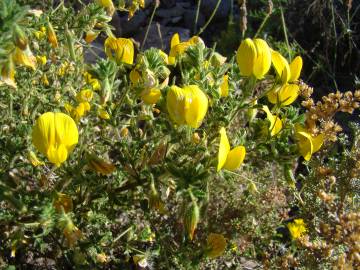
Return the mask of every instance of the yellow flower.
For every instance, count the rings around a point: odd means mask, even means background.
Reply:
[[[175,86],[171,87],[167,94],[167,107],[171,120],[177,124],[181,125],[185,124],[197,129],[201,124],[207,112],[208,106],[208,99],[204,92],[196,85],[190,85],[182,88]]]
[[[282,128],[282,120],[277,116],[275,116],[272,114],[267,106],[263,106],[263,109],[267,115],[267,119],[269,120],[270,124],[269,129],[271,137],[272,136],[274,136],[280,132]]]
[[[27,50],[21,50],[20,48],[16,47],[14,52],[12,56],[13,58],[13,60],[16,65],[20,65],[28,67],[33,69],[34,71],[36,67],[36,59],[29,48],[28,46],[26,49]]]
[[[276,51],[272,51],[271,54],[271,60],[277,74],[280,78],[283,84],[290,82],[291,83],[297,81],[300,75],[302,67],[303,62],[302,61],[302,57],[298,56],[289,64],[285,58],[278,52]]]
[[[111,16],[113,15],[115,11],[115,7],[112,1],[113,0],[97,0],[98,4],[106,9],[107,15]]]
[[[182,55],[187,49],[188,47],[199,44],[205,46],[203,41],[200,37],[196,36],[194,36],[188,40],[184,42],[180,42],[180,37],[178,33],[175,33],[172,38],[171,40],[170,47],[170,51],[168,59],[169,65],[174,65],[175,63],[176,58],[178,55]]]
[[[85,101],[86,102],[80,102],[74,109],[70,104],[70,108],[68,104],[65,105],[68,107],[65,107],[66,109],[69,108],[71,109],[71,115],[77,123],[80,119],[80,118],[84,116],[90,109],[90,103]]]
[[[46,156],[50,162],[58,166],[62,163],[67,159],[69,154],[74,148],[78,142],[78,130],[76,125],[73,119],[69,116],[63,113],[58,113],[48,112],[41,115],[37,120],[33,128],[32,133],[32,141],[37,150]]]
[[[278,86],[273,90],[269,92],[267,96],[269,101],[270,102],[274,104],[281,104],[281,106],[286,106],[292,104],[297,98],[299,94],[299,86],[295,84],[283,84],[285,85]]]
[[[294,221],[287,224],[287,228],[288,228],[291,235],[292,239],[297,239],[304,235],[307,231],[307,229],[303,219],[295,219]]]
[[[76,96],[77,101],[80,102],[90,102],[92,100],[93,96],[93,91],[89,89],[84,89],[79,92],[78,93]]]
[[[57,48],[58,46],[58,42],[56,34],[53,28],[51,23],[49,22],[46,29],[47,35],[48,40],[53,48]]]
[[[110,116],[108,112],[103,108],[99,108],[98,111],[98,116],[102,119],[106,120],[110,119]]]
[[[221,85],[220,86],[219,90],[221,98],[222,97],[227,97],[228,95],[229,90],[228,75],[224,75],[223,77],[223,81]]]
[[[39,166],[44,165],[44,162],[40,161],[37,157],[35,153],[33,151],[29,151],[28,155],[28,159],[33,166],[35,167]]]
[[[258,79],[262,79],[269,70],[271,65],[271,53],[270,49],[268,45],[265,40],[259,39],[253,39],[248,38],[243,40],[238,48],[236,56],[238,65],[240,70],[240,74],[244,76],[254,76]]]
[[[220,142],[219,147],[218,158],[217,171],[219,171],[223,168],[227,169],[228,170],[233,171],[240,167],[243,162],[244,159],[246,154],[246,150],[244,146],[238,146],[230,150],[230,144],[224,127],[223,126],[220,130]]]
[[[62,77],[67,73],[70,66],[70,65],[66,60],[65,62],[61,64],[57,72],[58,76]]]
[[[321,147],[324,141],[324,134],[320,134],[316,136],[312,136],[310,132],[302,126],[300,124],[296,124],[295,127],[295,137],[297,140],[299,151],[306,161],[309,161],[313,153],[317,152]]]
[[[227,243],[225,237],[221,234],[211,233],[207,238],[207,248],[206,255],[211,258],[215,258],[220,256],[224,253]]]
[[[140,96],[143,102],[148,105],[156,104],[160,98],[161,97],[161,93],[160,89],[156,88],[149,88],[151,89],[146,89],[141,92]]]
[[[134,47],[133,43],[130,39],[122,38],[117,38],[109,36],[105,41],[105,52],[110,59],[114,59],[118,64],[122,62],[131,65],[133,64],[134,52]]]
[[[0,69],[1,73],[0,74],[0,86],[2,83],[16,89],[17,87],[15,80],[15,71],[14,64],[12,58],[10,58]]]
[[[42,56],[36,56],[37,63],[39,63],[39,64],[44,66],[45,65],[47,61],[47,57],[44,55]]]
[[[96,39],[99,34],[99,32],[96,32],[92,30],[91,30],[87,32],[86,31],[85,40],[88,43],[90,43]]]
[[[129,76],[130,80],[133,85],[136,85],[140,83],[141,77],[140,73],[139,73],[135,68],[131,70]]]
[[[280,104],[283,106],[289,105],[294,102],[297,98],[299,94],[299,86],[296,84],[294,84],[298,79],[300,75],[302,67],[302,57],[298,56],[289,64],[285,58],[277,51],[271,51],[272,59],[272,63],[274,67],[277,74],[281,81],[281,85],[276,87],[275,89],[269,92],[267,96],[269,101],[274,104]]]

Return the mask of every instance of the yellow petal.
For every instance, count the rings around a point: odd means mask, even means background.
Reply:
[[[37,120],[33,128],[32,135],[32,141],[37,150],[43,154],[47,156],[50,161],[58,165],[60,161],[60,163],[64,161],[63,159],[67,157],[68,153],[72,151],[75,146],[78,142],[78,131],[75,123],[73,119],[69,116],[63,113],[58,113],[48,112],[41,115]],[[65,152],[63,147],[65,147]]]
[[[241,43],[237,51],[236,57],[238,65],[240,70],[240,74],[244,76],[251,76],[253,72],[255,62],[257,58],[256,46],[255,45],[253,41],[249,38],[248,38],[241,42]]]
[[[276,72],[281,79],[282,82],[285,83],[289,81],[291,73],[290,74],[290,69],[289,65],[287,61],[279,52],[275,51],[271,51],[271,60]]]
[[[223,126],[220,130],[220,140],[219,147],[218,158],[217,171],[220,171],[223,167],[226,162],[228,154],[230,150],[230,145],[227,136],[226,131],[224,127]]]
[[[5,63],[3,67],[1,69],[0,80],[0,84],[2,82],[7,85],[11,87],[16,89],[17,87],[15,80],[15,69],[14,64],[11,58],[10,58],[7,63]]]
[[[65,145],[61,144],[57,147],[55,145],[51,145],[48,150],[47,153],[47,157],[51,163],[55,164],[56,166],[60,166],[60,164],[64,162],[67,159],[68,153],[66,148]]]
[[[129,75],[130,79],[131,82],[133,82],[131,83],[135,85],[139,83],[141,78],[141,76],[139,72],[135,69],[132,69]]]
[[[129,39],[124,38],[120,38],[108,37],[105,41],[104,45],[105,47],[105,52],[110,59],[114,59],[118,63],[125,63],[130,65],[133,64],[134,52],[134,47],[133,42]]]
[[[283,86],[282,87],[278,93],[278,99],[280,102],[282,106],[286,106],[292,104],[297,98],[299,94],[299,86],[294,84],[287,84]]]
[[[254,42],[256,48],[257,54],[253,69],[253,73],[257,79],[262,79],[264,76],[269,71],[271,64],[271,53],[270,49],[268,45],[265,40],[259,39],[255,39]]]
[[[207,112],[208,106],[208,99],[205,93],[196,85],[188,85],[190,86],[186,86],[182,89],[186,92],[185,113],[185,117],[186,123],[190,126],[194,128],[198,128],[201,124]]]
[[[301,57],[299,56],[297,56],[290,64],[290,71],[291,75],[289,81],[292,82],[297,81],[300,76],[300,74],[302,69],[303,61]]]
[[[96,39],[99,34],[99,32],[96,32],[92,30],[91,30],[87,32],[86,31],[85,41],[88,43],[90,43]]]
[[[203,40],[198,36],[194,36],[192,37],[187,41],[190,45],[194,45],[201,44],[203,48],[204,46],[205,48],[205,44]]]
[[[16,65],[20,65],[28,67],[33,69],[34,71],[36,67],[36,59],[33,55],[31,51],[28,46],[24,51],[17,47],[16,47],[14,52],[13,55],[13,60]]]
[[[228,75],[224,75],[223,77],[223,81],[221,85],[220,86],[220,96],[222,97],[226,97],[228,96],[229,88],[228,79]]]
[[[223,167],[225,169],[230,170],[228,171],[233,171],[240,167],[243,162],[244,159],[246,154],[246,150],[244,146],[237,146],[228,153],[226,161]]]
[[[312,137],[313,151],[313,153],[317,152],[321,147],[324,141],[325,136],[323,135],[325,134],[320,134],[315,137]]]
[[[278,86],[278,87],[274,89],[269,92],[268,91],[267,97],[270,103],[275,104],[279,103],[278,102],[278,93],[281,88],[281,86]]]
[[[98,116],[102,119],[106,120],[110,119],[110,116],[108,112],[103,108],[99,108],[98,111]]]
[[[263,106],[263,110],[265,111],[267,115],[267,119],[270,121],[270,125],[269,130],[271,132],[271,136],[274,136],[280,132],[282,128],[282,122],[280,118],[272,114],[267,106]]]
[[[180,37],[178,33],[175,33],[172,37],[171,39],[170,48],[172,48],[180,43]]]
[[[161,96],[161,92],[159,89],[155,88],[150,88],[152,89],[145,89],[141,94],[141,98],[145,104],[149,105],[156,104],[160,98]]]
[[[295,136],[298,141],[298,146],[300,154],[303,156],[306,161],[309,161],[311,157],[313,152],[313,148],[312,137],[310,133],[304,128],[300,125],[299,124],[295,125]]]
[[[167,94],[166,100],[167,108],[170,117],[172,121],[179,125],[185,124],[185,109],[186,95],[184,91],[180,88],[176,86],[171,86]]]
[[[93,93],[94,93],[92,90],[88,89],[84,89],[80,91],[76,96],[77,101],[80,102],[89,102],[91,101],[93,97]]]

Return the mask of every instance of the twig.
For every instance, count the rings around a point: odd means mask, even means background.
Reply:
[[[221,1],[222,0],[218,0],[218,1],[211,15],[208,20],[202,28],[200,28],[199,32],[197,33],[197,37],[198,36],[205,30],[212,20],[216,13],[220,5]]]
[[[201,0],[198,0],[197,5],[196,13],[195,17],[195,21],[193,29],[193,34],[195,34],[196,33],[198,20],[200,9],[201,4]]]
[[[291,61],[292,59],[290,51],[290,47],[287,33],[287,28],[285,22],[284,14],[282,8],[283,7],[280,7],[281,19],[284,35],[285,40],[287,47],[289,59]]]
[[[155,1],[155,3],[153,11],[151,15],[150,20],[145,33],[144,39],[141,46],[140,50],[142,51],[144,46],[147,39],[148,34],[154,17],[156,11],[159,5],[159,1]]]

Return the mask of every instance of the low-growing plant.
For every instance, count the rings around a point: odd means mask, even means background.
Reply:
[[[114,36],[108,23],[116,9],[126,9],[131,13],[144,6],[142,1],[131,1],[135,8],[108,0],[85,4],[77,11],[62,2],[54,8],[39,10],[17,4],[15,0],[4,0],[0,5],[0,106],[2,110],[0,141],[0,265],[5,268],[68,269],[96,268],[103,269],[238,269],[246,265],[268,269],[356,269],[359,265],[359,149],[359,127],[354,123],[352,134],[344,134],[334,119],[335,113],[351,113],[359,107],[360,91],[330,94],[316,103],[311,97],[313,89],[300,79],[303,62],[301,56],[297,56],[290,62],[261,38],[243,39],[236,53],[228,59],[205,45],[198,35],[182,41],[177,33],[171,39],[171,48],[168,54],[156,48],[140,51],[133,40]],[[85,53],[94,53],[92,43],[93,39],[103,39],[106,58],[97,57],[93,65],[85,61]]]

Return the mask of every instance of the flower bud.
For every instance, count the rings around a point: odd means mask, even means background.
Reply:
[[[99,32],[96,32],[92,30],[91,30],[87,32],[86,31],[85,40],[88,44],[92,42],[96,39],[99,34]]]
[[[193,240],[194,233],[196,229],[199,222],[200,216],[200,211],[198,206],[195,200],[193,200],[187,207],[184,214],[183,221],[185,231],[190,240]]]
[[[35,167],[39,166],[44,165],[44,162],[40,161],[37,157],[35,153],[33,151],[29,151],[28,155],[28,159],[33,166]]]
[[[48,40],[53,48],[57,48],[58,46],[58,42],[56,34],[53,28],[51,23],[49,21],[48,23],[46,31],[47,29],[47,36]]]
[[[21,49],[21,50],[25,50],[28,44],[28,40],[25,34],[21,28],[16,24],[15,24],[13,29],[13,33],[14,41],[15,45]]]
[[[196,144],[199,144],[201,140],[200,135],[199,137],[199,133],[195,132],[194,134],[193,132],[192,138],[192,142]]]

